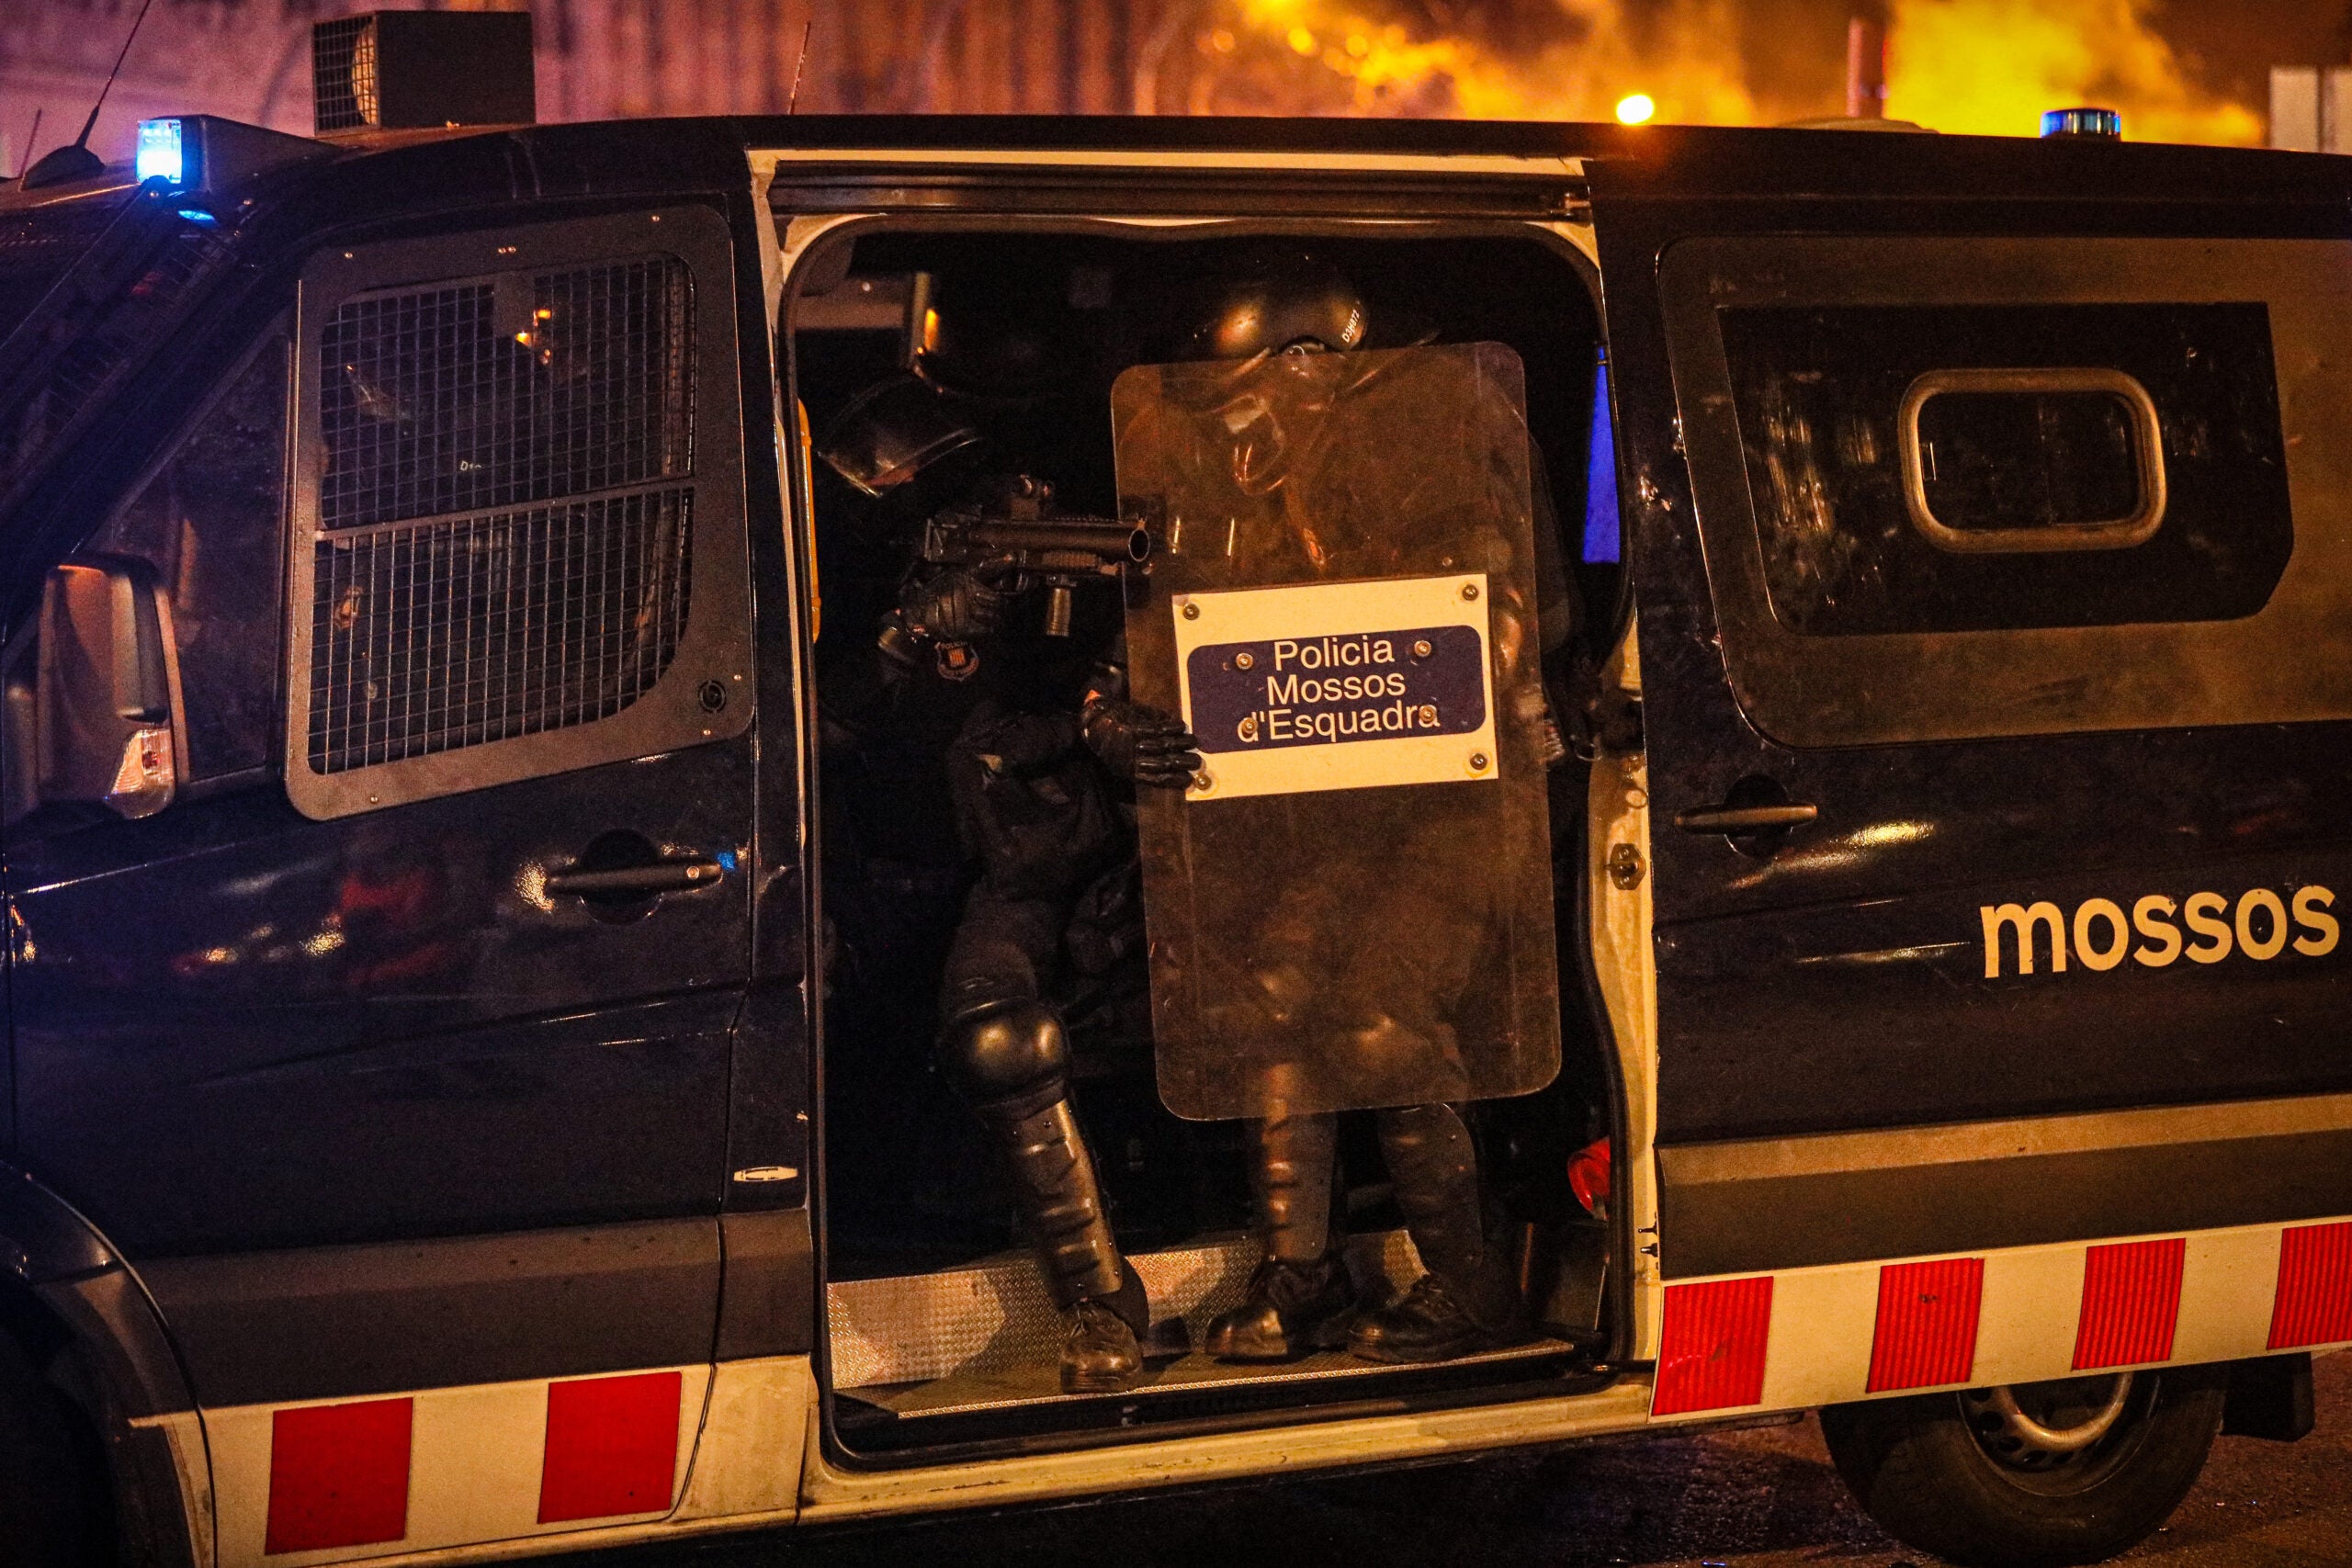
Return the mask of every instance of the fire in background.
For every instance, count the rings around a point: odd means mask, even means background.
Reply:
[[[2263,115],[2201,83],[2194,62],[2165,38],[2146,0],[1893,0],[1883,7],[1758,3],[1754,0],[1557,0],[1447,7],[1449,27],[1433,29],[1421,21],[1435,6],[1318,0],[1235,0],[1210,6],[1189,61],[1158,92],[1159,108],[1198,113],[1338,113],[1607,119],[1627,96],[1646,96],[1659,122],[1766,124],[1841,113],[1845,12],[1858,11],[1884,28],[1887,114],[1955,132],[2032,135],[2042,108],[2086,100],[2121,109],[2135,139],[2251,144],[2263,140]]]
[[[799,112],[1293,114],[1609,119],[1638,95],[1658,122],[1766,124],[1844,112],[1848,24],[1859,14],[1885,36],[1885,113],[1945,130],[2033,135],[2041,109],[2082,101],[2120,108],[2133,140],[2259,143],[2268,65],[2352,62],[2343,0],[535,0],[541,118],[782,111],[804,29],[809,41]],[[298,130],[308,129],[307,27],[316,16],[410,0],[206,0],[155,7],[93,141],[107,156],[127,155],[131,124],[144,115],[206,111]],[[37,108],[48,146],[77,129],[138,0],[7,0],[0,6],[0,168],[19,164]],[[519,0],[442,0],[480,8],[526,8]]]

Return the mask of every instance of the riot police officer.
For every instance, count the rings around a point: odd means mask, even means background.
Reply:
[[[1213,1321],[1204,1342],[1209,1354],[1234,1361],[1278,1360],[1343,1345],[1359,1357],[1386,1362],[1426,1362],[1476,1352],[1524,1337],[1527,1311],[1507,1254],[1488,1239],[1474,1136],[1457,1103],[1390,1103],[1374,1113],[1394,1193],[1426,1271],[1398,1300],[1363,1312],[1339,1249],[1335,1218],[1336,1112],[1292,1109],[1283,1091],[1291,1064],[1269,1070],[1265,1113],[1253,1122],[1254,1190],[1262,1254],[1241,1304]],[[1261,920],[1250,964],[1264,1018],[1281,1027],[1336,1033],[1332,1053],[1359,1076],[1360,1103],[1378,1105],[1387,1093],[1444,1092],[1451,1032],[1439,1014],[1469,978],[1483,919],[1475,891],[1447,886],[1444,855],[1418,856],[1408,843],[1388,845],[1374,874],[1350,877],[1346,869],[1283,889]],[[1270,355],[1348,353],[1364,346],[1372,321],[1365,299],[1340,269],[1304,250],[1261,250],[1223,284],[1176,347],[1180,358],[1237,362],[1236,389]],[[1267,437],[1244,432],[1243,409],[1235,417],[1234,476],[1246,491],[1279,482],[1272,471],[1252,479],[1250,464],[1298,460],[1302,432]],[[1318,560],[1322,542],[1306,533],[1256,540],[1250,549]],[[1386,932],[1374,952],[1333,953],[1333,930]],[[1399,827],[1408,838],[1449,830],[1442,820]],[[1321,1091],[1302,1082],[1301,1104],[1313,1105]],[[1385,1072],[1396,1089],[1373,1084]]]
[[[1149,1309],[1141,1280],[1117,1247],[1105,1214],[1102,1188],[1069,1100],[1070,1044],[1051,998],[1074,905],[1090,886],[1134,852],[1106,782],[1182,788],[1198,763],[1181,723],[1126,699],[1115,636],[1091,649],[1019,623],[1018,586],[983,567],[932,564],[911,561],[873,653],[893,712],[924,715],[923,733],[953,737],[909,766],[939,765],[962,847],[979,867],[955,924],[941,986],[935,1060],[995,1145],[1049,1292],[1064,1318],[1059,1376],[1067,1393],[1112,1392],[1130,1386],[1140,1371]],[[876,499],[914,493],[986,513],[1012,508],[1049,519],[1054,499],[1049,480],[998,471],[992,460],[1015,446],[1025,460],[1041,454],[1016,432],[1065,387],[1067,327],[1056,299],[1032,283],[988,276],[943,278],[914,349],[912,371],[861,393],[827,432],[819,452],[843,477]]]

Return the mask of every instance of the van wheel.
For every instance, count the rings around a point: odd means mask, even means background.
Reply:
[[[2228,1380],[2226,1366],[2166,1369],[1828,1407],[1819,1412],[1822,1428],[1838,1472],[1869,1513],[1899,1540],[1972,1568],[2042,1568],[2100,1562],[2131,1547],[2163,1523],[2194,1483],[2219,1430]]]
[[[58,1393],[46,1382],[14,1336],[0,1327],[0,1568],[72,1568],[98,1562],[102,1556],[97,1489],[81,1458],[85,1448],[70,1427]]]

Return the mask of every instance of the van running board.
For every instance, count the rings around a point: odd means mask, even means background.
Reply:
[[[1488,1381],[1483,1373],[1524,1371],[1515,1363],[1575,1355],[1575,1347],[1563,1341],[1539,1337],[1525,1344],[1435,1364],[1395,1366],[1364,1361],[1341,1351],[1320,1352],[1284,1363],[1228,1364],[1196,1352],[1152,1359],[1136,1385],[1114,1395],[1067,1394],[1059,1389],[1057,1361],[984,1371],[962,1371],[927,1382],[842,1391],[853,1397],[904,1418],[981,1414],[1020,1407],[1081,1404],[1109,1399],[1129,1404],[1307,1383],[1373,1382],[1383,1384],[1438,1372],[1472,1374],[1472,1381]],[[1348,1398],[1364,1390],[1334,1387],[1316,1390],[1316,1398]]]
[[[1125,1420],[1178,1417],[1215,1407],[1396,1396],[1437,1382],[1453,1387],[1555,1377],[1583,1361],[1578,1346],[1548,1337],[1520,1346],[1434,1365],[1398,1368],[1366,1362],[1337,1351],[1277,1364],[1227,1364],[1196,1352],[1152,1358],[1136,1387],[1114,1395],[1066,1395],[1058,1386],[1059,1320],[1028,1253],[1015,1251],[937,1274],[835,1282],[827,1292],[833,1385],[867,1410],[858,1425],[1031,1412],[1052,1422],[1083,1424],[1094,1405],[1125,1411]],[[1238,1235],[1130,1258],[1152,1299],[1157,1341],[1182,1317],[1188,1341],[1196,1345],[1210,1320],[1238,1303],[1260,1254],[1254,1238]],[[1363,1300],[1378,1302],[1397,1292],[1421,1271],[1410,1241],[1402,1230],[1351,1238],[1346,1258]]]
[[[1012,1250],[963,1267],[919,1275],[833,1282],[826,1289],[832,1383],[839,1391],[929,1382],[951,1375],[1057,1364],[1061,1323],[1030,1253]],[[1156,1324],[1182,1316],[1196,1342],[1211,1318],[1239,1303],[1261,1251],[1253,1236],[1235,1233],[1184,1247],[1132,1255],[1129,1260],[1145,1283]],[[1422,1270],[1408,1236],[1401,1230],[1351,1237],[1345,1258],[1362,1296],[1379,1301],[1409,1284]]]

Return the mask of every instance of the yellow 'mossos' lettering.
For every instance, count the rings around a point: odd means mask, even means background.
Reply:
[[[2181,953],[2183,946],[2179,930],[2164,918],[2175,914],[2177,907],[2173,900],[2161,895],[2149,895],[2135,902],[2132,914],[2134,928],[2156,946],[2142,945],[2132,954],[2137,962],[2146,966],[2162,967],[2176,962]]]
[[[2257,887],[2241,896],[2235,913],[2235,935],[2240,949],[2252,958],[2261,962],[2276,957],[2283,949],[2287,940],[2288,924],[2286,908],[2276,893],[2269,889]],[[2251,916],[2258,908],[2268,914],[2268,937],[2258,942],[2254,934]]]
[[[2132,904],[2128,920],[2120,905],[2104,897],[2086,899],[2075,908],[2070,924],[2062,908],[2046,901],[1981,906],[1986,978],[1999,978],[2003,970],[2004,932],[2014,932],[2018,976],[2036,973],[2036,935],[2047,927],[2052,973],[2066,971],[2070,932],[2074,956],[2086,969],[2103,973],[2119,967],[2128,956],[2145,967],[2163,969],[2185,955],[2200,965],[2218,964],[2239,951],[2258,963],[2278,957],[2290,943],[2304,956],[2320,957],[2337,950],[2342,933],[2332,889],[2309,885],[2295,890],[2290,899],[2268,886],[2249,889],[2237,897],[2233,912],[2230,897],[2211,890],[2193,893],[2181,905],[2161,893],[2143,896]],[[2196,940],[2186,944],[2176,914]],[[2145,941],[2132,947],[2133,932]]]
[[[2038,901],[2027,908],[2014,903],[1980,907],[1984,945],[1984,974],[1987,978],[1999,977],[2001,953],[2000,932],[2009,927],[2016,931],[2018,953],[2018,974],[2027,976],[2035,973],[2033,931],[2037,925],[2045,925],[2049,931],[2053,973],[2064,973],[2067,966],[2065,919],[2057,907],[2048,901]]]
[[[2120,907],[2101,897],[2086,901],[2075,911],[2073,922],[2073,938],[2075,955],[2088,969],[2102,972],[2114,968],[2123,961],[2131,943],[2131,931]],[[2112,944],[2103,947],[2093,943],[2092,933],[2094,922],[2102,919],[2108,921],[2112,932]]]
[[[2216,892],[2201,891],[2189,896],[2183,907],[2183,919],[2190,930],[2209,941],[2205,943],[2192,943],[2185,950],[2192,962],[2208,964],[2217,963],[2227,957],[2232,950],[2232,929],[2227,921],[2214,917],[2229,908],[2228,899]]]
[[[2323,906],[2332,906],[2335,897],[2330,889],[2315,885],[2299,888],[2292,900],[2293,913],[2298,925],[2312,934],[2297,938],[2293,944],[2298,953],[2315,958],[2335,950],[2341,930],[2335,918],[2323,911]]]

